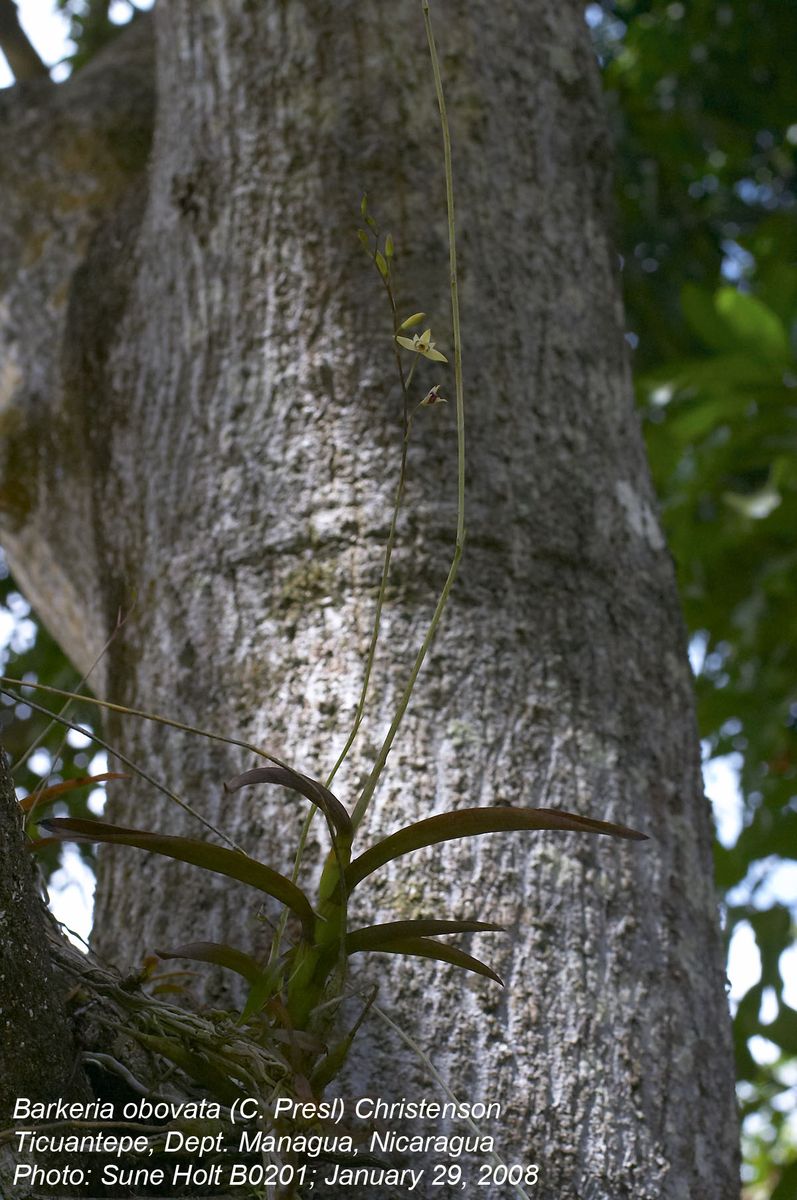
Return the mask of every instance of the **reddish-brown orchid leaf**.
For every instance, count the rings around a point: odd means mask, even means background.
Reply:
[[[130,775],[122,773],[106,772],[96,775],[70,779],[45,788],[36,790],[19,801],[20,806],[24,812],[30,812],[33,808],[43,805],[60,796],[70,791],[89,786],[95,786],[105,781],[114,780],[131,779]]]
[[[56,843],[63,840],[56,837],[48,837],[44,838],[32,838],[27,841],[27,849],[32,852],[36,852]]]
[[[474,932],[506,932],[505,927],[497,924],[476,921],[433,919],[418,919],[393,922],[360,928],[349,933],[346,938],[346,949],[351,953],[359,951],[389,949],[389,943],[408,938],[428,937],[437,935]]]
[[[225,943],[197,942],[184,945],[172,950],[156,950],[158,957],[165,960],[182,959],[204,962],[231,970],[240,975],[251,984],[260,976],[262,968],[252,956]]]
[[[465,809],[437,815],[405,827],[371,847],[351,863],[344,874],[348,893],[363,879],[388,862],[421,848],[450,840],[492,833],[528,830],[558,830],[607,835],[630,840],[644,840],[648,836],[624,826],[580,816],[563,810],[504,807],[490,807]]]
[[[62,840],[128,845],[198,866],[204,869],[236,879],[272,896],[294,912],[301,919],[306,938],[312,941],[316,916],[304,893],[288,879],[268,866],[240,852],[193,839],[119,827],[105,822],[75,818],[53,818],[39,823],[40,827]]]
[[[232,792],[244,787],[260,783],[271,783],[290,789],[302,795],[323,812],[338,833],[348,836],[352,833],[351,819],[347,811],[335,795],[320,782],[284,766],[258,767],[243,773],[225,784],[225,790]]]
[[[401,939],[392,939],[381,945],[366,948],[372,951],[424,957],[448,963],[463,969],[489,978],[503,986],[503,981],[489,966],[458,948],[444,943],[439,943],[430,938],[418,937],[410,937]]]

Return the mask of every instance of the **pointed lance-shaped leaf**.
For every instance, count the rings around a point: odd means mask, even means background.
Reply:
[[[45,838],[31,838],[27,844],[27,849],[31,852],[36,852],[61,841],[62,839],[55,837],[47,837]]]
[[[497,924],[477,921],[434,919],[418,919],[392,922],[361,928],[350,932],[346,938],[346,949],[351,953],[359,951],[389,949],[391,942],[408,938],[427,937],[446,934],[477,932],[506,932],[505,927]]]
[[[272,896],[289,908],[301,919],[306,938],[313,940],[315,913],[303,892],[294,884],[278,872],[243,853],[198,840],[115,826],[104,822],[74,818],[54,818],[39,823],[40,827],[62,840],[128,845],[198,866],[204,869],[236,879]]]
[[[374,986],[355,1023],[351,1029],[337,1045],[333,1046],[320,1062],[316,1064],[311,1075],[310,1082],[315,1095],[321,1095],[328,1084],[340,1074],[354,1040],[378,993],[378,987]]]
[[[278,961],[263,969],[259,970],[255,978],[250,981],[251,985],[248,992],[244,1007],[239,1018],[239,1023],[244,1024],[264,1008],[267,1003],[275,993],[280,985],[284,969],[284,964]]]
[[[54,785],[36,790],[18,801],[23,811],[28,812],[32,809],[48,803],[52,800],[70,791],[89,786],[95,786],[110,780],[131,779],[129,774],[113,772],[107,772],[96,775],[70,779]]]
[[[429,958],[448,963],[491,979],[503,986],[503,981],[489,966],[458,948],[444,943],[439,943],[430,938],[420,937],[410,937],[399,939],[393,939],[379,946],[367,947],[367,949],[378,952],[409,955]]]
[[[250,983],[254,983],[261,973],[261,967],[253,957],[245,952],[224,943],[204,942],[197,942],[184,945],[171,950],[155,950],[160,959],[182,959],[210,963],[233,971],[240,975]]]
[[[255,768],[243,773],[225,784],[225,791],[232,792],[247,786],[262,783],[273,783],[295,791],[302,795],[323,812],[338,833],[349,836],[352,831],[351,819],[347,811],[335,795],[320,782],[284,766],[271,766]]]
[[[345,882],[349,893],[363,879],[385,864],[412,851],[449,840],[492,833],[527,830],[557,830],[599,834],[633,840],[645,840],[647,836],[625,826],[584,817],[563,810],[519,808],[504,806],[466,809],[437,815],[405,827],[371,847],[352,862],[345,872]]]

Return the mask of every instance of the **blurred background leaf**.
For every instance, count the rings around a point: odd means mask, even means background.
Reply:
[[[66,59],[73,70],[79,70],[105,45],[117,35],[122,27],[135,17],[139,10],[137,5],[130,0],[55,0],[55,9],[66,17],[69,23],[69,36],[74,45],[74,50]]]

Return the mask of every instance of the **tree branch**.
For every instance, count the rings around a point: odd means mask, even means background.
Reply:
[[[18,582],[36,602],[43,621],[51,621],[52,599],[68,597],[69,627],[61,630],[63,646],[74,661],[89,664],[97,653],[79,631],[87,618],[94,629],[106,628],[104,601],[93,600],[97,568],[89,518],[84,513],[79,545],[58,555],[69,564],[65,573],[40,552],[58,536],[43,529],[64,505],[37,501],[39,474],[31,457],[35,447],[51,444],[58,428],[56,459],[70,475],[73,467],[91,471],[81,431],[89,427],[81,406],[94,387],[83,378],[86,370],[101,371],[106,345],[125,304],[133,243],[146,205],[147,163],[154,117],[154,50],[151,21],[146,13],[122,31],[79,72],[59,86],[12,87],[0,91],[0,359],[0,517],[4,547],[14,561]],[[105,287],[101,303],[93,303],[87,293]],[[74,496],[74,480],[63,477],[64,487]],[[72,430],[81,444],[66,448]]]
[[[21,82],[49,76],[49,70],[30,41],[19,23],[17,6],[13,0],[0,0],[0,48],[16,81]]]

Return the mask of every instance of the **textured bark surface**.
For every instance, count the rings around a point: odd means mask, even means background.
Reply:
[[[5,756],[0,749],[0,1130],[10,1126],[17,1098],[23,1095],[36,1102],[46,1102],[62,1097],[69,1100],[89,1099],[90,1095],[68,1027],[62,982],[54,972],[46,926],[51,920],[40,894],[33,860],[24,848],[25,837]],[[0,1145],[0,1194],[9,1198],[20,1193],[12,1189],[13,1161],[8,1147]]]
[[[560,806],[644,828],[652,842],[626,845],[565,835],[508,835],[416,855],[361,890],[360,917],[444,915],[503,920],[512,936],[472,942],[506,979],[505,991],[430,964],[364,963],[363,975],[381,980],[381,1004],[423,1045],[462,1100],[500,1100],[505,1116],[491,1131],[506,1162],[539,1161],[544,1200],[725,1200],[737,1190],[731,1052],[711,859],[711,821],[702,791],[688,667],[671,563],[659,529],[628,377],[614,259],[608,240],[608,155],[597,74],[578,4],[436,4],[454,143],[460,225],[468,416],[469,533],[460,581],[363,832],[366,841],[432,811],[497,802]],[[39,337],[37,274],[4,275],[3,337],[15,336],[2,405],[9,450],[2,487],[4,540],[33,601],[82,666],[109,633],[119,604],[137,596],[135,612],[104,663],[107,696],[264,743],[307,772],[321,775],[332,766],[354,715],[398,466],[401,432],[387,305],[354,237],[361,192],[398,245],[403,310],[425,309],[439,342],[450,347],[441,153],[420,12],[412,5],[171,1],[156,10],[157,118],[147,183],[130,171],[73,240],[53,217],[48,247],[61,287]],[[407,499],[367,720],[335,790],[351,804],[382,739],[448,565],[455,519],[453,406],[422,411],[411,446]],[[123,965],[163,942],[227,938],[243,946],[262,935],[250,897],[190,869],[116,850],[102,857],[96,945]],[[113,738],[243,844],[285,870],[301,817],[292,800],[259,791],[222,796],[221,781],[253,763],[249,757],[130,720],[114,725]],[[423,1067],[375,1019],[363,1031],[344,1091],[413,1099],[435,1093]],[[12,143],[55,111],[67,122],[93,103],[78,81],[40,99],[32,92],[10,102]],[[120,822],[185,832],[188,819],[142,788],[124,786],[108,809]],[[10,181],[12,196],[49,153],[44,129]],[[26,214],[3,201],[0,238],[15,238]],[[424,365],[429,384],[446,377]]]

